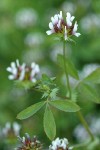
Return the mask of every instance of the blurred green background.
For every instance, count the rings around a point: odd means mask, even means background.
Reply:
[[[59,79],[63,80],[63,75],[56,62],[57,53],[62,53],[62,45],[58,42],[51,39],[46,33],[51,16],[57,13],[61,10],[66,13],[68,11],[75,16],[78,22],[79,26],[78,30],[81,34],[80,38],[75,38],[76,44],[67,43],[67,54],[71,57],[81,76],[86,74],[97,67],[100,63],[100,1],[98,0],[47,0],[38,1],[32,0],[15,0],[1,0],[0,3],[0,134],[5,127],[5,123],[9,122],[13,125],[13,122],[17,122],[21,125],[21,129],[20,133],[22,137],[26,131],[31,135],[37,135],[42,142],[50,145],[50,141],[47,138],[43,130],[43,122],[42,124],[43,115],[42,110],[37,114],[35,116],[23,121],[16,120],[16,116],[20,111],[34,103],[40,101],[40,95],[32,91],[27,91],[21,88],[17,88],[12,81],[8,81],[8,74],[9,74],[6,70],[7,67],[10,66],[10,62],[14,61],[19,58],[20,62],[21,63],[25,62],[30,65],[33,60],[40,65],[41,74],[46,73],[52,77],[57,75],[59,82]],[[70,143],[80,142],[80,137],[76,134],[82,129],[75,131],[76,125],[80,124],[76,114],[70,113],[64,113],[53,110],[57,126],[57,137],[65,137],[69,139]],[[80,102],[82,106],[82,110],[87,119],[91,125],[97,131],[95,131],[98,136],[100,136],[100,106],[93,103],[87,102],[88,103]],[[15,146],[18,141],[9,143],[5,140],[11,140],[13,136],[7,136],[3,138],[1,133],[0,145],[0,149],[4,150],[8,150]],[[97,121],[97,127],[92,123]],[[83,131],[80,136],[85,132]],[[84,135],[85,137],[88,135]],[[17,139],[16,137],[13,138]]]

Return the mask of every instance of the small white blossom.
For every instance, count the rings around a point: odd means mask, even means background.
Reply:
[[[54,33],[59,34],[60,32],[60,37],[62,37],[65,39],[63,40],[68,40],[68,36],[69,37],[72,35],[76,35],[74,36],[78,37],[82,34],[78,33],[77,34],[77,29],[78,25],[76,21],[73,27],[73,21],[75,17],[74,16],[70,16],[72,15],[68,12],[66,14],[66,22],[64,19],[62,13],[62,11],[60,11],[60,14],[57,14],[53,16],[55,17],[51,17],[51,23],[50,21],[49,26],[50,30],[46,31],[47,35],[50,35]]]
[[[49,146],[49,150],[61,150],[59,149],[63,150],[71,150],[73,148],[71,147],[68,149],[68,140],[65,138],[61,139],[57,138],[53,141],[52,140],[52,144]]]
[[[24,41],[27,46],[32,47],[36,47],[38,45],[42,44],[44,40],[44,36],[40,33],[29,33],[26,37]]]
[[[31,65],[32,66],[28,66],[24,63],[21,65],[20,65],[18,60],[14,63],[15,62],[11,63],[11,67],[8,67],[7,70],[8,72],[12,73],[9,78],[9,76],[7,77],[11,80],[15,80],[13,79],[22,81],[25,80],[29,80],[33,82],[36,82],[36,75],[40,72],[39,65],[38,65],[33,62]],[[12,75],[12,79],[11,77]]]
[[[100,67],[100,65],[98,64],[94,64],[96,63],[92,64],[87,64],[83,67],[82,71],[79,72],[80,78],[83,78],[87,76],[99,67]]]

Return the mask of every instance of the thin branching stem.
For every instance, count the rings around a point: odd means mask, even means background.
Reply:
[[[94,136],[91,131],[88,125],[81,112],[82,111],[78,111],[77,114],[81,122],[85,128],[91,138],[92,142],[94,140]]]

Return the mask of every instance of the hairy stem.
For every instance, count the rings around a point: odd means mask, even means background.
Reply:
[[[65,49],[65,44],[66,44],[64,40],[63,45],[63,52],[64,62],[65,76],[66,74],[67,85],[69,93],[69,99],[71,99],[71,90],[69,80],[68,71],[67,73],[66,59],[65,54],[66,56]],[[82,111],[78,111],[77,114],[81,122],[88,133],[91,138],[91,140],[94,140],[94,137],[91,131],[90,130],[88,125],[81,112]]]
[[[91,138],[91,140],[94,140],[94,136],[91,131],[89,127],[88,126],[88,125],[81,112],[82,111],[78,111],[77,114],[81,122],[88,133]]]
[[[65,46],[66,42],[65,44],[65,40],[63,43],[63,51],[64,63],[65,75],[66,75],[67,85],[69,93],[69,99],[71,99],[71,92],[69,80],[68,72],[67,72],[66,59]]]

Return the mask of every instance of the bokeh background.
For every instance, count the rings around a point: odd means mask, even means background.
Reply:
[[[46,30],[48,30],[48,24],[50,21],[51,16],[57,13],[61,10],[66,13],[68,11],[75,16],[78,22],[79,26],[78,30],[81,34],[80,38],[75,38],[76,44],[67,43],[67,53],[77,68],[81,76],[86,76],[90,72],[97,68],[100,64],[100,0],[48,0],[37,1],[33,0],[15,0],[1,0],[0,3],[0,150],[10,150],[17,146],[17,141],[16,132],[20,130],[20,135],[23,136],[26,132],[31,135],[37,135],[42,142],[43,142],[45,146],[50,144],[49,140],[46,136],[43,130],[43,115],[42,110],[34,116],[26,120],[22,121],[16,119],[17,114],[22,110],[27,107],[36,102],[41,101],[40,95],[32,91],[28,91],[22,88],[19,88],[15,86],[13,81],[8,80],[8,73],[5,69],[11,64],[9,63],[18,59],[19,59],[21,63],[25,62],[30,65],[32,61],[38,63],[40,67],[41,73],[46,73],[52,77],[57,75],[58,81],[62,80],[62,92],[64,89],[64,76],[59,67],[56,61],[57,53],[62,53],[62,45],[58,42],[53,40],[48,36],[46,34]],[[54,110],[54,114],[57,126],[57,137],[65,137],[69,139],[70,143],[77,143],[82,141],[88,136],[83,128],[80,123],[76,115],[71,113],[64,113]],[[100,105],[88,102],[86,103],[80,102],[83,109],[82,110],[91,127],[91,129],[96,135],[100,137]],[[10,132],[7,130],[10,129],[10,123],[12,127]],[[17,122],[20,126],[19,128]]]

